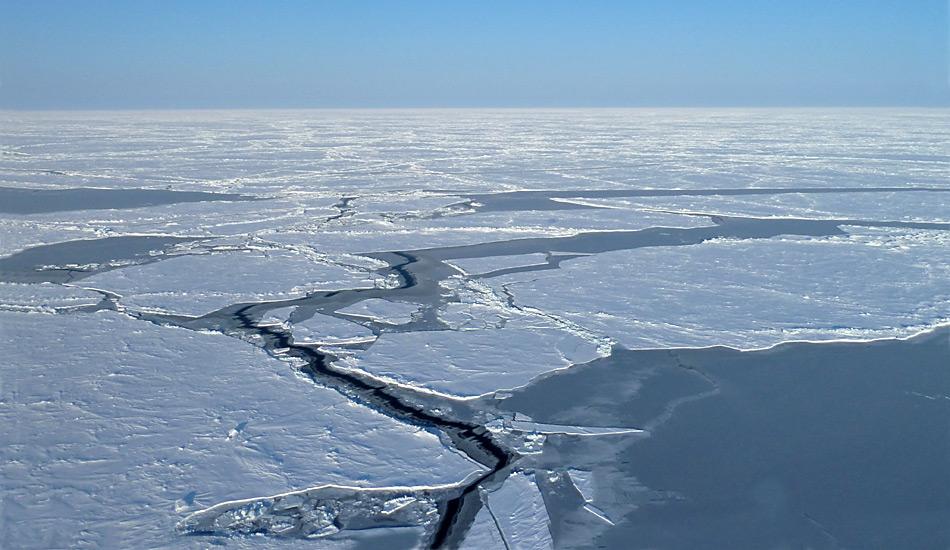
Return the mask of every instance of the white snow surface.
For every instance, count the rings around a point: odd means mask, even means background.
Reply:
[[[0,463],[3,497],[0,521],[4,548],[103,547],[139,548],[185,546],[192,543],[175,535],[174,524],[190,511],[225,500],[261,496],[328,483],[363,486],[428,485],[457,482],[480,467],[443,446],[435,434],[393,420],[301,378],[288,363],[270,358],[256,348],[222,335],[161,327],[110,312],[62,315],[0,312],[2,369],[0,397]]]

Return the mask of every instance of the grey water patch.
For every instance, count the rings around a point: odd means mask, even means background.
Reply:
[[[670,350],[644,350],[635,352],[635,360],[631,361],[626,350],[615,349],[611,355],[543,377],[493,405],[503,411],[525,413],[536,421],[557,424],[611,427],[619,425],[646,426],[664,415],[670,404],[694,395],[700,395],[713,389],[713,385],[695,371],[676,367],[677,363]]]
[[[0,187],[0,213],[25,214],[32,214],[80,210],[125,209],[191,202],[222,201],[255,201],[264,199],[237,194],[149,189],[113,189],[91,188],[45,189]]]
[[[591,546],[609,548],[950,548],[950,372],[950,328],[945,327],[905,340],[885,340],[869,342],[787,343],[767,350],[742,352],[727,348],[630,351],[619,349],[610,357],[545,378],[496,402],[497,408],[528,415],[536,421],[588,425],[651,425],[649,437],[590,441],[548,440],[544,452],[553,467],[564,463],[584,466],[598,483],[592,502],[607,513],[615,525],[604,529]]]
[[[716,225],[694,228],[677,228],[655,227],[640,230],[584,232],[565,237],[540,237],[515,239],[460,246],[452,246],[409,251],[413,256],[429,258],[440,261],[455,259],[534,254],[541,253],[591,254],[653,246],[679,246],[696,244],[715,238],[735,238],[740,239],[769,238],[784,234],[807,236],[826,236],[843,234],[838,222],[833,220],[714,218]],[[945,224],[945,229],[950,229],[950,224]]]
[[[448,260],[535,254],[593,254],[647,247],[695,245],[716,238],[741,239],[763,239],[781,236],[827,237],[847,234],[841,226],[880,227],[935,230],[950,230],[950,223],[859,220],[835,219],[820,220],[789,218],[764,218],[721,216],[708,215],[715,225],[691,228],[652,227],[640,230],[583,232],[570,236],[524,238],[465,245],[412,250],[398,253],[415,259],[400,268],[406,277],[417,277],[423,271],[445,277],[447,272],[444,262]],[[386,261],[395,253],[364,253],[363,255]],[[533,266],[515,268],[493,276],[540,269]],[[569,258],[562,257],[543,269],[556,268],[559,262]]]
[[[35,283],[48,282],[59,283],[70,282],[102,272],[134,264],[150,263],[164,258],[162,253],[173,246],[184,243],[205,240],[210,237],[136,236],[121,236],[98,239],[76,240],[34,247],[0,258],[0,282]]]
[[[475,212],[543,211],[552,210],[595,209],[596,206],[560,201],[555,199],[588,198],[626,198],[649,197],[704,196],[739,196],[803,194],[864,193],[900,192],[950,192],[949,188],[931,187],[827,187],[819,188],[800,187],[796,188],[735,188],[713,189],[628,189],[593,190],[535,190],[474,194],[464,194],[467,200],[448,207],[465,207]],[[441,192],[459,195],[459,192],[446,191]]]
[[[562,262],[586,256],[585,254],[564,254],[558,255],[552,254],[548,254],[543,264],[535,264],[499,269],[469,277],[473,279],[485,279],[520,273],[559,269]]]

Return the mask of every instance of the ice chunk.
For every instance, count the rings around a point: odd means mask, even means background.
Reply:
[[[403,302],[396,302],[376,298],[361,301],[348,307],[338,310],[337,313],[358,317],[368,318],[376,322],[393,325],[399,325],[409,323],[412,319],[412,315],[421,309],[421,305]]]
[[[308,319],[292,323],[290,327],[295,344],[324,344],[328,345],[370,341],[375,338],[374,334],[368,329],[359,324],[334,317],[317,313]]]
[[[438,518],[438,500],[444,500],[454,486],[428,487],[401,487],[370,489],[328,485],[266,497],[225,502],[192,514],[179,523],[178,529],[185,533],[233,535],[238,534],[264,534],[307,539],[317,539],[349,531],[406,527],[420,527],[431,531]]]
[[[536,549],[553,548],[553,542],[550,531],[548,515],[540,492],[534,480],[534,474],[526,473],[515,473],[510,476],[499,489],[488,494],[488,505],[498,522],[506,540],[511,547]]]
[[[457,259],[449,262],[463,271],[466,275],[475,275],[487,273],[501,269],[526,266],[541,265],[546,264],[546,255],[538,253],[520,255]]]
[[[483,506],[477,513],[473,523],[461,544],[460,548],[464,550],[480,550],[492,548],[506,548],[506,543],[496,522],[487,506]]]
[[[433,331],[398,333],[384,333],[369,350],[358,352],[355,357],[357,367],[377,375],[450,394],[464,396],[477,396],[500,389],[522,386],[540,374],[599,357],[597,345],[570,332],[551,328],[507,328],[495,330],[448,331]]]
[[[574,485],[581,494],[585,501],[593,503],[594,497],[593,473],[594,472],[574,469],[569,469],[568,472]]]

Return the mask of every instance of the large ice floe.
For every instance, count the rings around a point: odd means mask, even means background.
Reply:
[[[574,258],[562,264],[560,270],[509,275],[488,282],[511,293],[517,303],[569,318],[595,333],[607,335],[628,348],[727,346],[743,349],[759,348],[790,340],[866,339],[910,335],[950,319],[950,232],[858,229],[853,234],[817,239],[784,237],[753,241],[721,239],[683,247],[653,247]]]
[[[177,537],[175,527],[182,514],[228,500],[280,493],[321,482],[353,487],[432,486],[455,483],[480,470],[480,465],[445,447],[433,431],[395,421],[336,392],[307,381],[288,364],[271,358],[257,348],[216,334],[159,326],[107,311],[70,315],[1,312],[4,337],[0,343],[5,360],[0,429],[5,446],[3,467],[3,506],[4,546],[80,547],[85,546],[149,547],[191,544]]]
[[[940,110],[761,110],[349,111],[62,113],[0,113],[0,545],[15,548],[927,548],[950,548],[950,444],[945,421],[950,412],[950,119]]]

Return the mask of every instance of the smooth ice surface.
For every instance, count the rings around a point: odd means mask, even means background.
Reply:
[[[354,364],[357,368],[402,382],[457,396],[475,396],[502,389],[524,385],[542,373],[591,360],[598,356],[597,345],[565,330],[547,328],[527,329],[523,328],[506,328],[493,330],[401,332],[383,334],[372,347],[355,355]]]
[[[372,331],[356,323],[335,317],[317,313],[305,320],[290,323],[290,328],[295,344],[336,344],[356,342],[370,340],[374,338]]]
[[[123,302],[133,307],[189,315],[202,315],[234,303],[285,299],[302,296],[315,290],[329,290],[343,288],[373,288],[375,278],[370,274],[320,262],[296,252],[280,250],[239,250],[230,252],[180,256],[144,266],[133,267],[93,276],[83,281],[83,285],[109,290],[123,296]]]
[[[504,548],[506,543],[500,530],[496,522],[487,506],[483,506],[479,511],[476,516],[473,524],[462,543],[460,548],[464,550],[480,550],[488,548]]]
[[[3,387],[0,411],[3,498],[2,535],[3,547],[168,547],[189,543],[175,536],[174,525],[186,512],[224,500],[265,495],[326,483],[370,486],[454,483],[479,468],[470,461],[446,449],[435,435],[414,426],[402,424],[300,378],[287,363],[272,359],[254,347],[224,336],[156,326],[109,312],[63,315],[0,312]]]
[[[421,305],[403,302],[396,302],[380,299],[368,299],[356,303],[351,306],[337,310],[338,313],[360,318],[366,318],[376,322],[391,325],[402,325],[410,322],[414,313],[419,311]]]
[[[596,333],[607,335],[628,348],[723,345],[744,349],[758,348],[789,340],[863,339],[909,335],[950,318],[950,241],[947,232],[863,231],[856,237],[813,239],[780,238],[750,241],[719,240],[683,247],[657,247],[607,253],[565,261],[560,270],[528,274],[532,279],[519,282],[520,274],[489,280],[490,285],[506,285],[516,302],[568,318]]]
[[[593,476],[592,472],[574,469],[570,469],[569,474],[572,482],[584,499],[588,502],[593,502],[594,498],[594,491]]]
[[[498,522],[505,539],[511,547],[538,549],[553,548],[545,506],[535,480],[535,474],[517,473],[509,477],[501,488],[488,494],[488,505]]]

